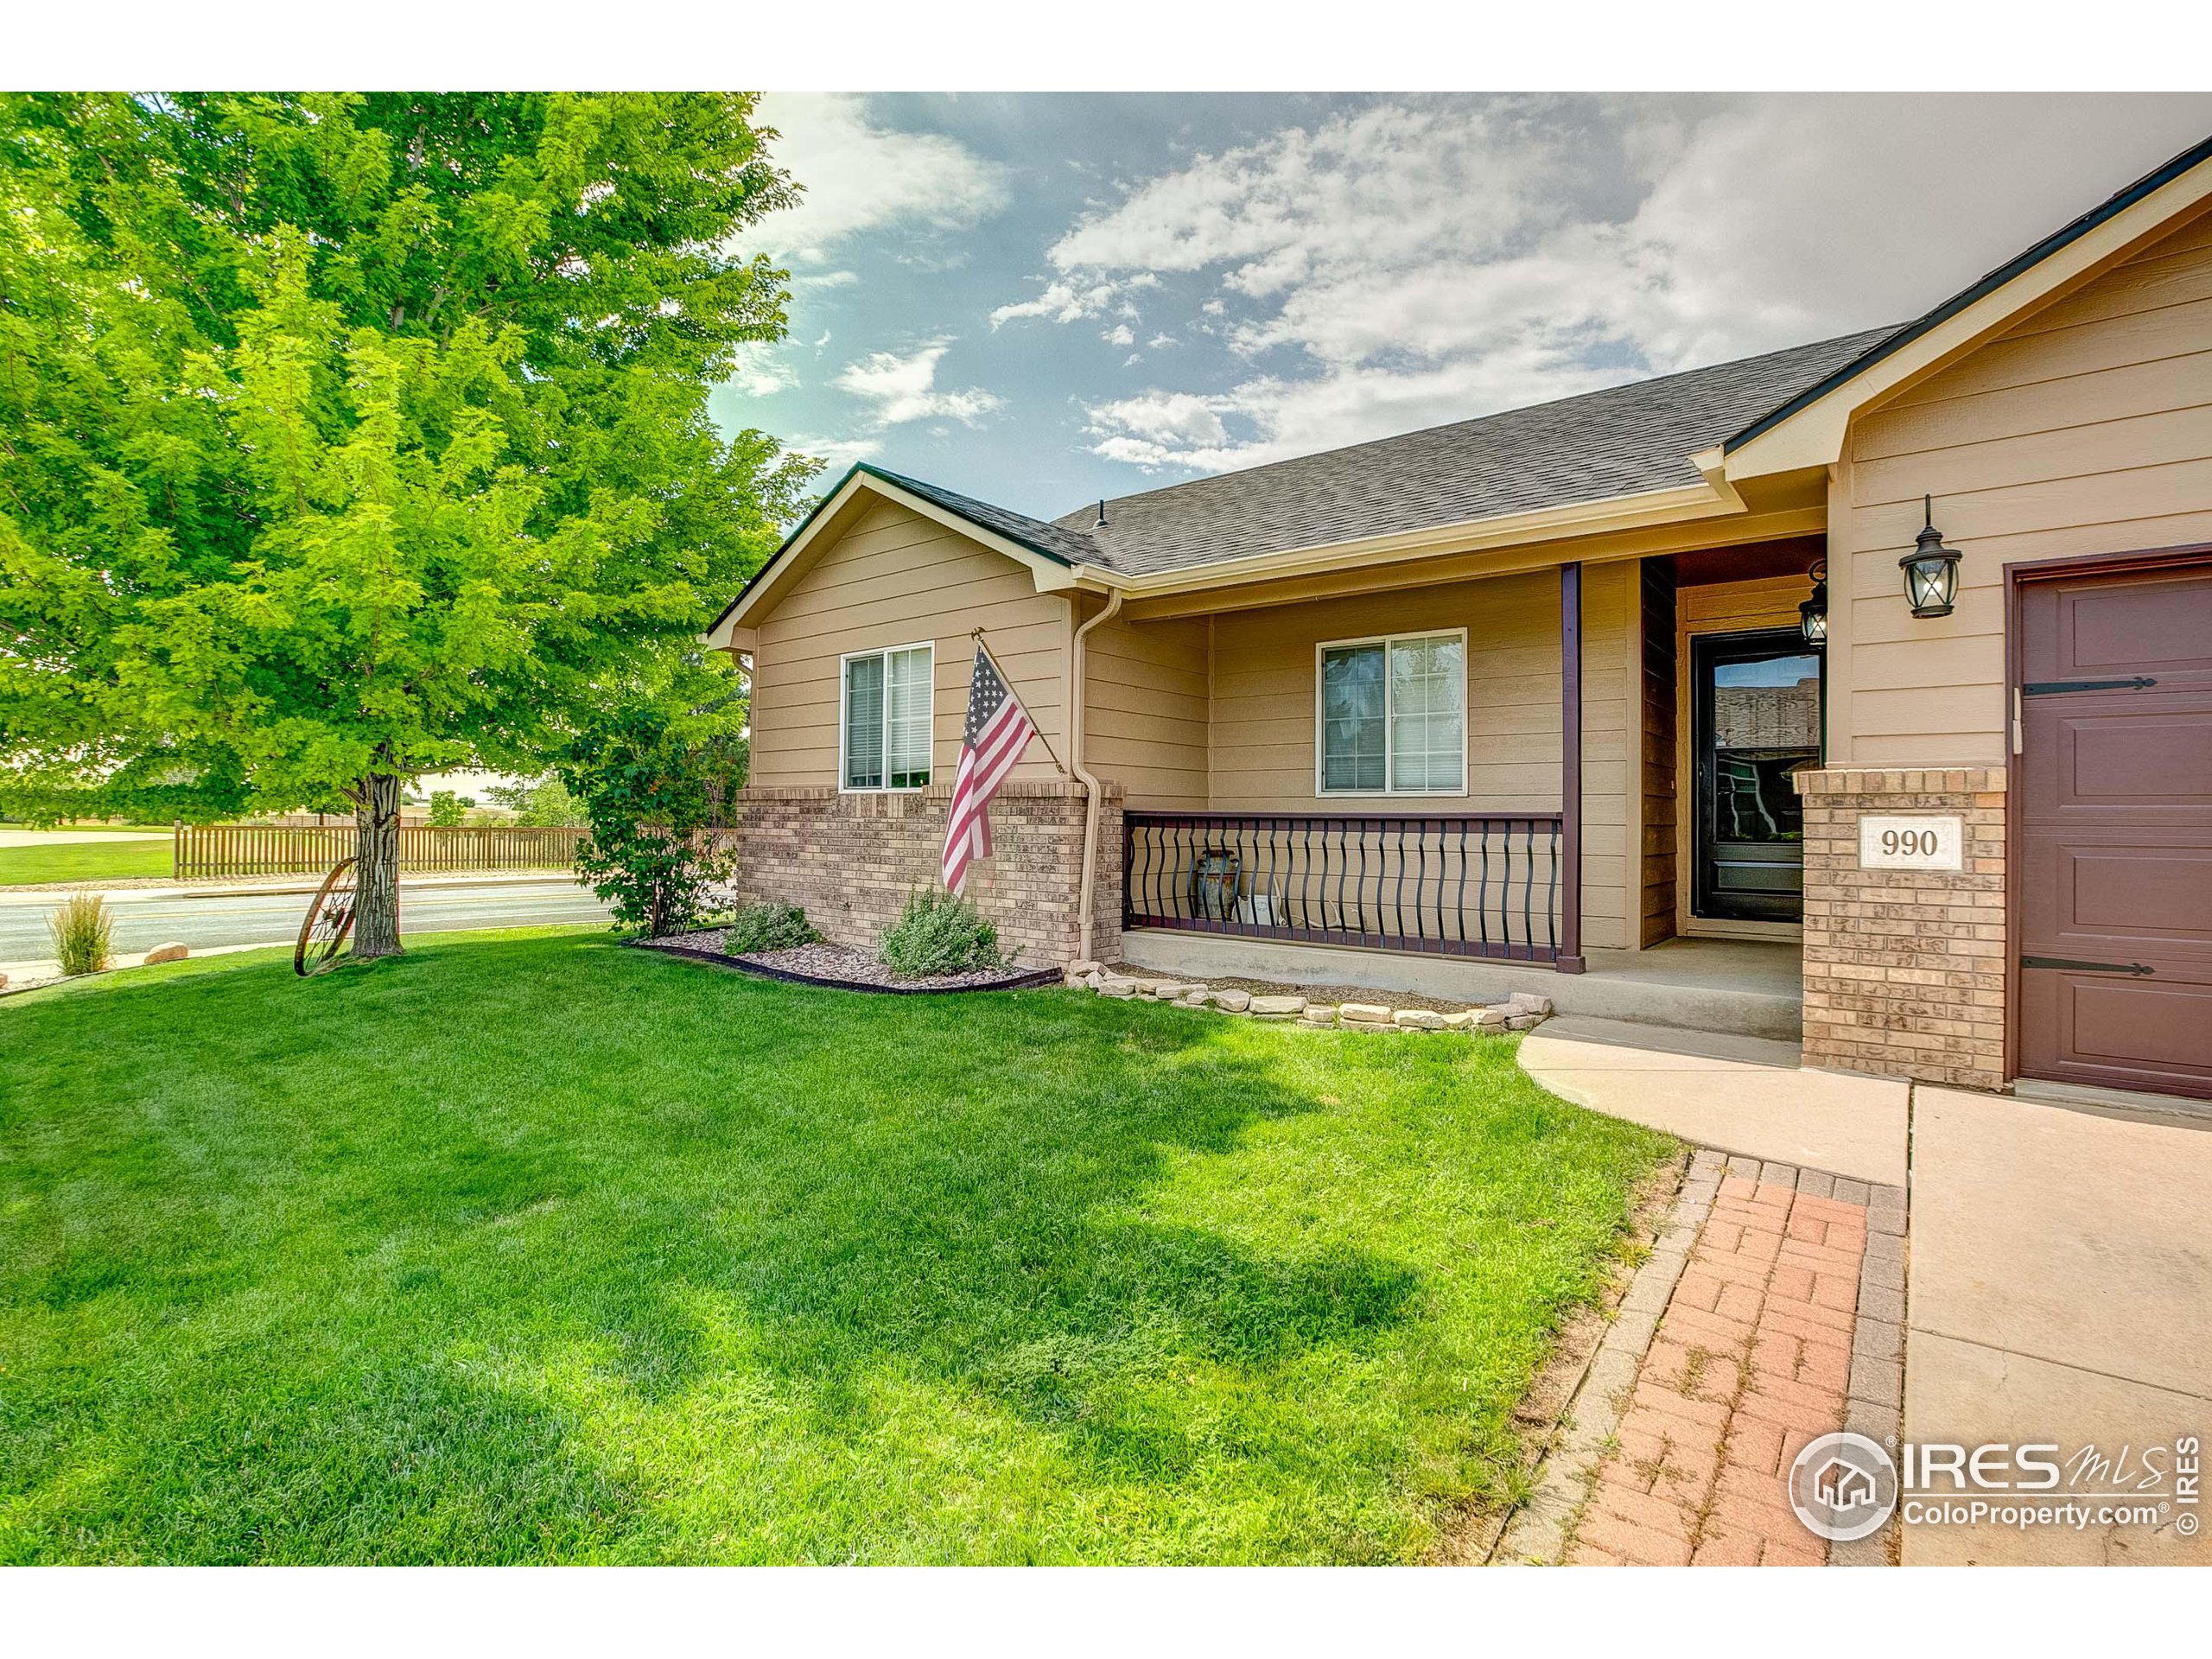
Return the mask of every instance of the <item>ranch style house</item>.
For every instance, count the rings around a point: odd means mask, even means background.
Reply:
[[[753,771],[733,818],[744,898],[798,902],[831,938],[869,943],[913,889],[935,882],[976,639],[987,644],[1039,732],[993,809],[996,847],[967,890],[1027,961],[1122,960],[1186,979],[1226,975],[1480,996],[1540,988],[1565,1011],[1799,1039],[1806,1064],[1985,1089],[2040,1084],[2212,1099],[2212,141],[2208,139],[1910,322],[1088,505],[1048,523],[868,465],[848,473],[706,636],[749,666]]]

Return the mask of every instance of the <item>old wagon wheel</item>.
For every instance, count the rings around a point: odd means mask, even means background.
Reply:
[[[324,972],[334,964],[351,931],[357,913],[353,858],[348,856],[335,865],[323,881],[302,924],[295,954],[296,972],[302,977]]]

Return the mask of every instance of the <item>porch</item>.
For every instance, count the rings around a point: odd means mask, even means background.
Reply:
[[[1109,621],[1084,672],[1093,751],[1126,782],[1117,896],[1126,961],[1190,977],[1236,976],[1470,999],[1539,988],[1562,1011],[1793,1041],[1800,1036],[1802,835],[1791,773],[1820,757],[1821,660],[1797,626],[1820,537],[1795,538],[1281,602],[1266,591],[1209,595],[1210,613]]]

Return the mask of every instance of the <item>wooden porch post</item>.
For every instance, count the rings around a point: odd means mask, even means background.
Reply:
[[[1563,563],[1560,571],[1562,686],[1560,892],[1562,899],[1556,971],[1576,974],[1585,971],[1581,938],[1583,787],[1582,783],[1582,695],[1583,665],[1581,602],[1582,569],[1580,561]]]

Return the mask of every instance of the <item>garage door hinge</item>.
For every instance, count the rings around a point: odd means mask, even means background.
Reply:
[[[2075,680],[2026,683],[2021,689],[2026,696],[2056,695],[2069,693],[2113,690],[2141,690],[2154,686],[2158,683],[2155,677],[2138,676],[2127,678]]]
[[[2140,976],[2154,975],[2156,970],[2153,967],[2139,963],[2116,963],[2024,955],[2018,960],[2023,969],[2042,969],[2087,972],[2107,972]]]

